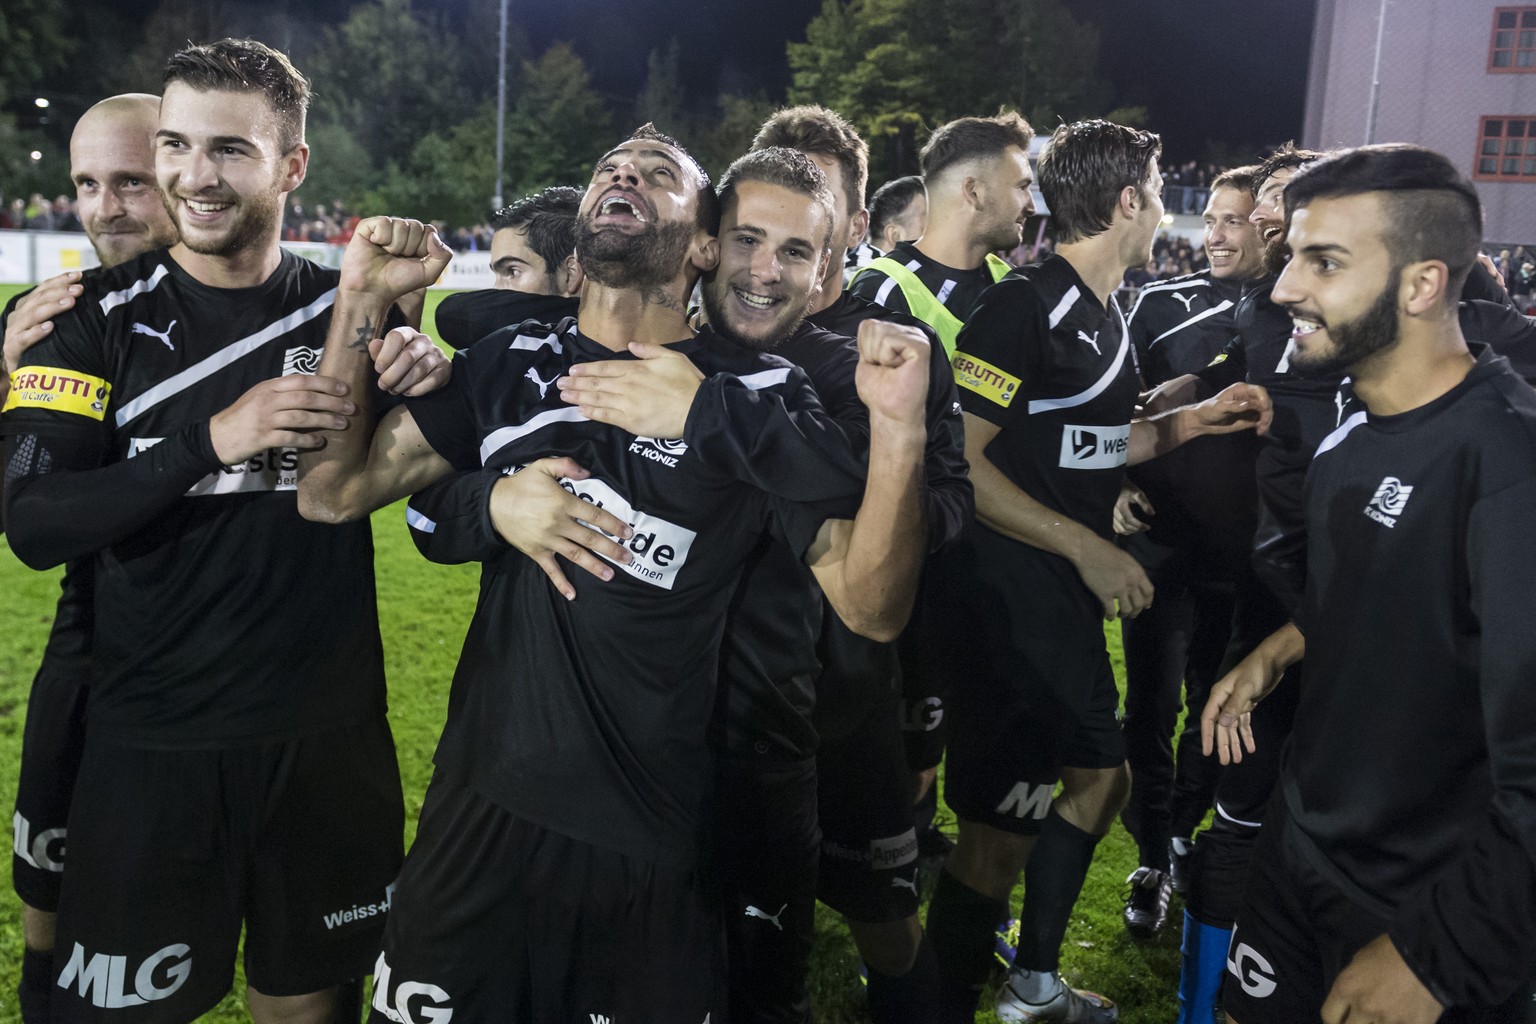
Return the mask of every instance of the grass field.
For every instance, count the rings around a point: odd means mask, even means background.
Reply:
[[[434,566],[418,556],[407,535],[399,504],[373,516],[380,617],[386,649],[391,721],[399,753],[407,804],[407,843],[411,839],[430,769],[430,759],[444,716],[449,681],[475,598],[478,566]],[[1118,1001],[1126,1024],[1164,1024],[1174,1019],[1178,960],[1177,898],[1170,927],[1152,943],[1130,941],[1120,921],[1125,877],[1136,867],[1135,847],[1118,825],[1099,849],[1065,944],[1062,971],[1075,983],[1101,991]],[[0,800],[7,809],[13,804],[28,689],[44,646],[57,594],[57,572],[35,573],[22,566],[7,550],[0,557],[0,731]],[[854,946],[835,915],[823,911],[818,914],[812,986],[818,1021],[832,1024],[866,1020]],[[8,885],[0,886],[0,1023],[19,1020],[14,998],[22,946],[19,903]],[[241,998],[232,996],[203,1020],[223,1022],[248,1021]],[[1123,678],[1118,626],[1106,630],[1118,678]],[[0,304],[18,289],[0,284]],[[977,1020],[995,1021],[990,1011]]]

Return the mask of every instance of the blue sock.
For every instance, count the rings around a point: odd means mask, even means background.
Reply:
[[[1214,1014],[1226,969],[1226,956],[1233,931],[1200,923],[1185,910],[1184,915],[1183,938],[1181,947],[1182,967],[1179,988],[1179,1012],[1175,1024],[1213,1024]]]

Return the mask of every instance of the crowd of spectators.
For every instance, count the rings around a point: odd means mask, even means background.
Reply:
[[[1161,168],[1164,180],[1164,203],[1166,211],[1173,214],[1201,214],[1209,199],[1209,185],[1221,172],[1215,164],[1190,160],[1180,164],[1171,164]]]
[[[1536,308],[1536,250],[1518,245],[1512,249],[1500,248],[1492,257],[1496,268],[1509,292],[1521,309],[1529,313]]]
[[[16,198],[0,208],[0,229],[40,230],[45,231],[81,231],[82,227],[76,212],[74,199],[62,194],[52,201],[39,193],[33,193],[29,199]]]

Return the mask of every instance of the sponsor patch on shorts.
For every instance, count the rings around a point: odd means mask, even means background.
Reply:
[[[1017,393],[1021,383],[1019,379],[972,355],[958,351],[952,361],[952,369],[956,383],[1005,408],[1009,406]]]
[[[28,366],[16,370],[10,377],[11,387],[2,411],[17,409],[42,409],[82,416],[99,421],[103,421],[111,385],[106,380],[71,370],[41,366]]]

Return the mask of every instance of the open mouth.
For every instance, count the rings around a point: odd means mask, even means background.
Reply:
[[[1285,230],[1282,224],[1263,228],[1261,232],[1261,238],[1266,244],[1283,235]]]
[[[1226,249],[1210,249],[1209,256],[1212,261],[1225,260],[1235,258],[1237,254],[1236,250]]]
[[[630,218],[644,223],[646,219],[645,213],[635,201],[623,194],[615,193],[604,198],[599,204],[597,211],[598,217],[609,217]]]

